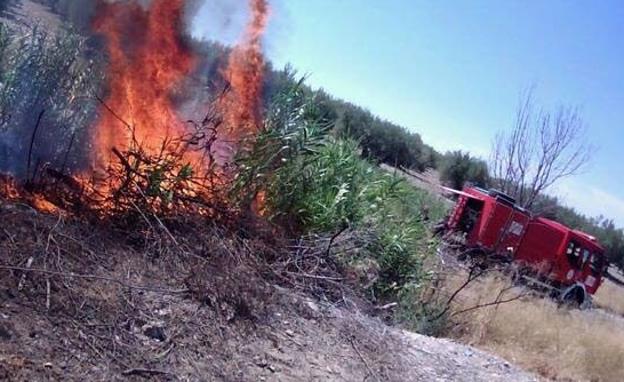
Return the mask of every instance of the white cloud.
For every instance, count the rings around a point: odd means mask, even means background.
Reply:
[[[596,216],[601,215],[614,220],[617,226],[624,227],[624,199],[609,192],[603,189],[591,186],[577,180],[567,180],[560,183],[553,193],[561,198],[565,204],[589,216]]]

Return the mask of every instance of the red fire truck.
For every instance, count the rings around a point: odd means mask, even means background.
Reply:
[[[583,304],[594,294],[600,285],[607,266],[604,250],[594,237],[583,232],[572,229],[552,220],[535,216],[530,212],[520,207],[513,198],[500,192],[472,187],[467,187],[462,191],[446,189],[458,195],[456,204],[444,226],[446,232],[460,235],[462,246],[470,252],[499,257],[511,261],[522,279],[541,289],[546,290],[553,296],[570,303]]]

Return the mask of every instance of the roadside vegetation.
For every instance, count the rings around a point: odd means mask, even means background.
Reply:
[[[30,29],[23,27],[10,28],[0,22],[0,170],[8,171],[21,177],[32,177],[37,163],[51,163],[58,167],[74,167],[76,158],[87,149],[86,136],[88,132],[84,127],[94,118],[97,102],[92,96],[99,87],[102,77],[98,67],[98,61],[87,48],[86,39],[70,29],[51,32],[42,27]],[[33,157],[33,144],[47,140],[64,142],[61,149],[56,145],[37,145],[38,157]]]
[[[453,151],[445,154],[439,165],[441,181],[451,187],[457,189],[462,189],[463,185],[470,184],[481,187],[486,187],[491,183],[488,171],[488,167],[486,162],[477,158],[471,156],[470,153],[461,151]]]
[[[270,221],[296,233],[331,236],[348,228],[352,235],[367,239],[368,245],[355,256],[341,260],[346,268],[366,264],[377,272],[367,294],[377,306],[395,305],[383,317],[406,328],[426,334],[453,338],[500,355],[546,378],[558,380],[593,380],[616,381],[621,379],[622,347],[624,291],[607,281],[596,297],[597,310],[570,310],[513,285],[508,275],[492,271],[478,276],[461,290],[469,271],[443,264],[435,254],[438,245],[429,234],[432,222],[444,215],[446,209],[435,193],[414,186],[363,157],[364,150],[351,138],[338,134],[314,97],[300,82],[282,97],[278,97],[273,109],[288,113],[269,116],[267,127],[254,146],[239,159],[245,168],[240,179],[247,187],[253,183],[253,191],[242,195],[262,195]],[[453,186],[460,186],[467,172],[482,187],[490,184],[485,163],[463,152],[453,152],[440,159],[441,179]],[[619,233],[608,220],[593,222],[617,239]]]
[[[445,335],[502,356],[508,360],[549,379],[571,381],[621,381],[623,376],[621,366],[624,361],[624,320],[621,315],[624,291],[608,283],[597,294],[597,302],[602,309],[579,310],[562,308],[549,299],[536,297],[518,288],[512,288],[509,279],[502,274],[492,273],[470,284],[453,303],[453,312],[469,311],[455,315]],[[446,280],[444,287],[449,294],[465,282],[466,272],[458,272]],[[497,300],[514,300],[500,304],[495,304],[477,309],[468,310],[478,305],[483,305]]]
[[[585,216],[548,193],[549,187],[558,180],[575,174],[587,164],[593,146],[585,139],[582,117],[577,109],[563,105],[553,110],[546,110],[540,115],[532,92],[528,91],[520,101],[516,118],[509,129],[502,130],[492,144],[492,158],[478,158],[467,152],[455,151],[441,153],[425,143],[418,133],[379,118],[363,108],[332,97],[322,90],[314,90],[302,84],[301,91],[308,97],[327,124],[332,126],[331,135],[356,141],[363,156],[371,163],[382,164],[410,171],[421,172],[430,169],[438,172],[443,183],[449,187],[460,188],[467,184],[502,189],[535,212],[596,236],[606,248],[607,255],[614,266],[624,269],[624,231],[614,225],[613,220],[603,216],[595,217]],[[292,69],[287,68],[281,71],[268,70],[265,100],[267,106],[280,89],[293,85],[296,81],[291,75]],[[543,155],[537,155],[544,150],[533,150],[529,141],[535,142],[549,150]],[[543,168],[539,174],[530,174],[529,168]],[[506,162],[509,156],[506,150],[520,156]]]
[[[99,89],[101,78],[98,66],[101,60],[90,46],[92,42],[72,30],[51,34],[43,29],[21,36],[3,26],[0,31],[0,47],[2,51],[0,89],[0,123],[5,127],[0,132],[15,144],[0,148],[0,156],[20,158],[11,162],[10,171],[24,174],[30,170],[26,168],[30,134],[10,135],[20,123],[34,129],[39,112],[43,112],[42,123],[49,127],[37,134],[64,138],[66,144],[65,149],[48,153],[40,160],[62,165],[72,166],[72,157],[81,155],[83,126],[93,118],[97,103],[92,96]],[[359,154],[371,164],[383,164],[412,171],[437,170],[444,184],[458,189],[466,184],[502,188],[518,197],[512,188],[521,183],[522,179],[505,179],[506,171],[499,171],[500,167],[465,152],[454,151],[441,153],[425,143],[418,133],[380,118],[356,105],[334,98],[321,89],[315,90],[301,83],[300,90],[313,105],[317,117],[321,118],[328,134],[336,138],[357,143]],[[624,268],[624,232],[616,227],[608,217],[587,217],[564,205],[559,200],[544,193],[544,184],[539,184],[540,191],[531,203],[535,211],[575,228],[590,232],[606,245],[611,264]],[[504,137],[517,137],[516,142],[528,139],[533,133],[531,123],[537,108],[530,92],[519,108],[519,119],[508,133],[501,133],[492,150],[504,154]],[[268,65],[263,96],[265,108],[269,110],[277,95],[298,82],[291,69],[275,70]],[[206,60],[203,64],[209,77],[218,74],[219,62],[217,58],[228,49],[211,42],[193,42],[195,49],[201,51]],[[550,114],[552,118],[570,122],[569,140],[573,145],[581,135],[582,122],[577,110],[562,107]],[[86,26],[84,18],[90,12],[78,12],[71,1],[48,1],[47,4],[72,21],[79,32]],[[32,100],[21,98],[17,105],[15,94],[29,95],[37,98]],[[28,73],[28,78],[17,78],[13,73]],[[34,87],[41,89],[40,95],[28,90]],[[586,154],[590,146],[582,146],[582,152]],[[73,60],[60,60],[59,57],[71,57]],[[519,194],[527,189],[520,187]],[[522,134],[510,134],[516,130]],[[39,62],[36,57],[46,58]],[[574,164],[585,162],[576,160]],[[22,150],[15,152],[17,146]]]

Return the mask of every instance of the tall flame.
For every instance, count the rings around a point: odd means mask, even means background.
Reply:
[[[180,87],[181,83],[195,67],[196,58],[183,42],[183,16],[186,0],[152,0],[150,7],[143,7],[135,0],[130,0],[123,2],[101,3],[97,18],[94,23],[94,30],[105,37],[110,64],[107,75],[109,88],[109,94],[103,102],[94,134],[94,157],[97,167],[106,167],[110,162],[112,148],[123,150],[135,142],[148,152],[158,150],[166,139],[178,138],[187,133],[186,126],[176,113],[171,97]],[[215,106],[223,118],[224,131],[220,132],[221,138],[234,143],[256,133],[261,122],[261,97],[265,64],[262,49],[262,38],[268,19],[269,6],[266,0],[249,0],[251,16],[240,43],[233,48],[222,74],[230,85],[228,90]]]
[[[265,65],[262,47],[262,38],[269,18],[269,8],[267,0],[250,0],[251,17],[242,40],[234,49],[229,58],[228,65],[224,72],[225,78],[229,81],[231,89],[221,101],[221,106],[224,116],[224,121],[229,128],[232,138],[238,140],[255,134],[261,122],[261,97]]]
[[[185,42],[183,18],[188,0],[98,0],[98,11],[93,24],[94,31],[104,37],[108,54],[107,83],[107,96],[100,100],[99,116],[92,130],[92,159],[95,170],[93,174],[78,174],[72,177],[60,175],[71,191],[83,193],[103,211],[122,203],[125,196],[136,209],[132,201],[134,191],[145,201],[162,210],[175,206],[192,206],[199,200],[200,208],[208,208],[201,202],[213,198],[214,184],[221,185],[228,181],[229,167],[216,168],[211,149],[213,143],[233,142],[238,143],[257,132],[261,122],[261,107],[263,76],[265,65],[262,50],[262,36],[268,20],[268,0],[249,0],[251,17],[241,41],[231,52],[222,74],[230,85],[223,97],[206,109],[219,113],[223,118],[223,124],[217,124],[218,118],[204,118],[203,123],[186,123],[177,113],[174,97],[182,94],[184,82],[196,67],[197,58]],[[0,178],[0,195],[23,198],[38,209],[52,211],[54,204],[45,197],[46,187],[42,183],[40,192],[27,192]],[[108,176],[105,182],[96,181],[100,173]],[[226,129],[215,134],[217,125]],[[261,196],[257,201],[262,204]]]
[[[157,150],[166,138],[181,136],[184,132],[184,125],[178,117],[170,96],[176,91],[178,86],[194,67],[194,59],[192,54],[182,41],[181,36],[184,0],[154,0],[149,8],[145,8],[136,2],[112,3],[101,3],[94,25],[95,31],[105,36],[110,62],[108,73],[109,94],[103,102],[100,118],[95,129],[95,157],[97,166],[107,165],[113,148],[122,150],[130,146],[133,139],[147,151]]]

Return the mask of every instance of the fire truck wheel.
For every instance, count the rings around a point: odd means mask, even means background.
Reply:
[[[582,310],[591,309],[593,308],[593,301],[591,297],[591,295],[587,295],[584,301],[580,306],[579,308]]]
[[[583,288],[579,286],[574,286],[563,292],[561,299],[563,304],[571,307],[578,308],[583,307],[586,299],[585,292]]]

